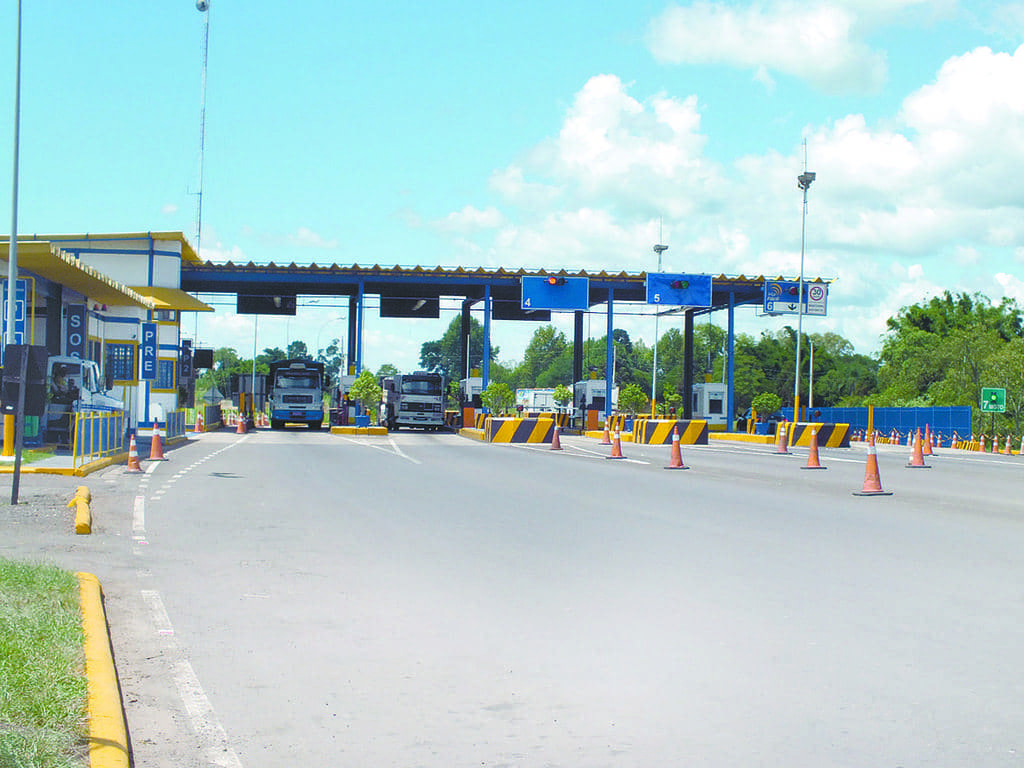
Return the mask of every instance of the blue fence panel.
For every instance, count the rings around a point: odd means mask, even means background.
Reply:
[[[970,406],[954,406],[952,407],[926,407],[912,408],[890,407],[875,407],[874,412],[874,427],[879,433],[886,435],[895,429],[904,435],[919,428],[923,431],[926,425],[945,440],[951,439],[955,431],[962,439],[971,435],[972,415]],[[849,423],[852,429],[866,429],[868,425],[868,407],[858,408],[818,408],[814,410],[820,413],[814,420],[833,423]]]

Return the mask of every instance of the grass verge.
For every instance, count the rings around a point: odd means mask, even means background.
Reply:
[[[52,566],[0,560],[0,768],[80,768],[87,763],[87,683],[84,672],[83,635],[78,582],[75,575]]]

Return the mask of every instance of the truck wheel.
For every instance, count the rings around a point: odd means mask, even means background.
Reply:
[[[319,431],[322,427],[322,420],[318,420],[316,421],[312,421],[308,422],[308,426],[311,431]]]
[[[279,430],[283,429],[285,421],[276,419],[271,419],[271,430]]]

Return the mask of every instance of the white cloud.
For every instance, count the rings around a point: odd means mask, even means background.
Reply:
[[[161,213],[165,215],[172,215],[176,213],[179,209],[177,205],[173,203],[168,203],[163,205],[161,209]]]
[[[333,249],[338,247],[338,243],[337,239],[331,238],[326,238],[319,234],[304,226],[300,226],[295,233],[287,235],[285,239],[290,246],[302,248],[327,249]]]
[[[863,31],[855,10],[835,3],[813,3],[778,2],[737,8],[701,0],[686,6],[672,5],[651,22],[647,43],[652,53],[660,61],[679,64],[723,64],[787,74],[804,79],[824,90],[872,92],[880,88],[886,79],[887,67],[885,54],[870,48],[862,39]]]
[[[806,232],[805,275],[839,278],[830,291],[830,318],[807,320],[812,330],[829,329],[844,334],[862,352],[876,351],[887,318],[904,307],[949,290],[994,294],[1019,291],[1024,252],[1024,93],[1014,85],[1024,81],[1024,47],[1009,55],[980,48],[949,59],[928,84],[907,95],[896,114],[872,124],[856,113],[806,128],[810,166],[818,175],[810,190]],[[698,96],[642,95],[613,75],[597,75],[586,82],[567,109],[561,128],[518,160],[491,176],[490,190],[501,195],[503,221],[488,244],[483,238],[456,241],[461,252],[486,265],[642,270],[656,265],[650,246],[660,240],[671,246],[664,259],[667,270],[796,276],[800,267],[801,197],[795,183],[804,159],[801,146],[786,154],[770,150],[721,165],[706,156]],[[741,321],[761,330],[787,323],[758,317],[752,312]],[[856,13],[880,13],[881,3],[864,2]],[[470,206],[452,216],[478,216],[482,211]],[[658,217],[663,214],[667,235],[659,238]]]
[[[505,221],[505,217],[495,207],[491,206],[481,210],[468,204],[459,211],[450,213],[446,217],[435,222],[435,226],[442,231],[458,233],[467,233],[482,230],[494,229],[501,226]]]

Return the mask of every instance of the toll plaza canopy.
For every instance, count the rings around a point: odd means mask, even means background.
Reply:
[[[647,273],[567,271],[485,268],[346,266],[295,265],[215,263],[182,260],[181,289],[189,292],[237,294],[241,311],[261,312],[261,303],[267,314],[294,314],[296,296],[349,296],[348,349],[353,350],[356,372],[362,369],[363,310],[366,295],[379,295],[381,317],[439,317],[441,297],[462,299],[462,340],[469,334],[471,306],[483,301],[484,350],[482,375],[485,388],[489,379],[490,324],[492,320],[549,321],[552,311],[572,312],[575,316],[573,381],[582,380],[583,313],[604,303],[607,319],[607,370],[613,367],[611,343],[615,303],[647,304]],[[764,305],[766,281],[799,279],[718,275],[711,275],[710,306],[690,307],[661,304],[661,313],[684,312],[686,351],[684,393],[692,390],[693,317],[718,310],[728,311],[728,379],[727,414],[733,415],[734,308],[743,305]],[[586,279],[586,305],[563,309],[523,309],[523,279],[536,277],[572,280]],[[691,397],[684,397],[685,417],[691,416]],[[462,370],[467,370],[468,352],[463,343]],[[831,282],[822,278],[803,278],[806,284]],[[612,403],[612,381],[608,379],[606,403]],[[241,310],[244,300],[252,299],[249,310]]]

